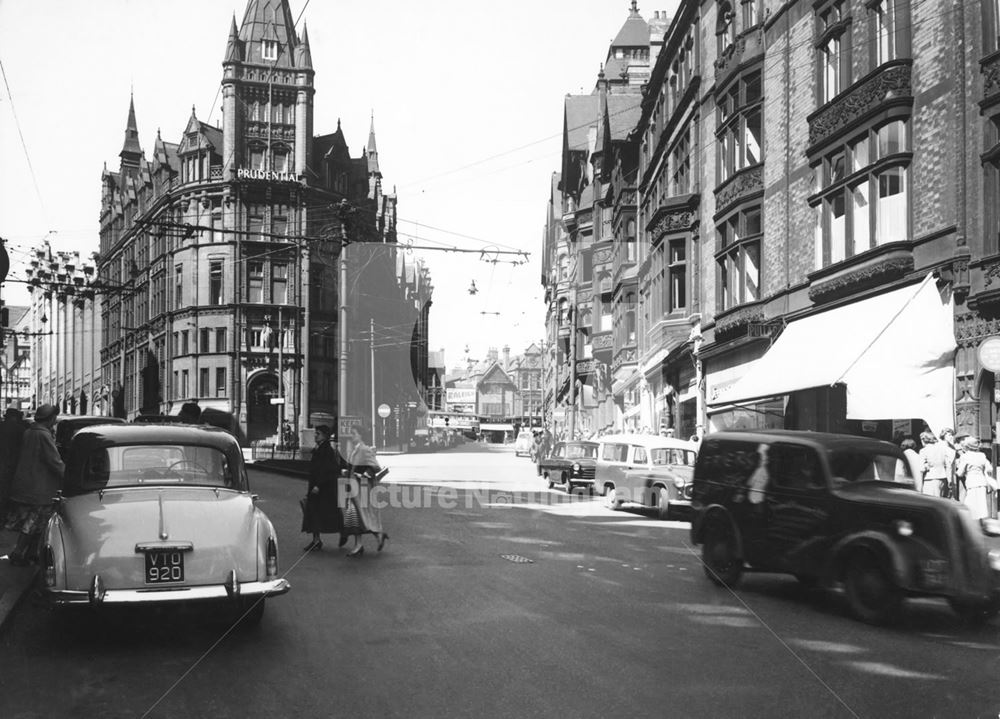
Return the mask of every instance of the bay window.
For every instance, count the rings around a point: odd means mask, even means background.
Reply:
[[[760,263],[761,242],[763,231],[761,205],[748,205],[738,209],[717,223],[717,251],[716,256],[718,284],[718,302],[720,310],[724,311],[745,303],[755,301],[760,298]]]
[[[730,87],[720,94],[718,102],[718,129],[716,134],[719,158],[719,184],[723,183],[738,171],[757,164],[763,161],[763,140],[761,72],[759,68],[737,78]]]

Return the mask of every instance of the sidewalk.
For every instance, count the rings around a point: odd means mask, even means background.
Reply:
[[[0,530],[0,588],[0,630],[4,626],[15,608],[28,592],[32,585],[38,570],[37,566],[21,567],[13,566],[6,557],[16,544],[17,533],[12,531]]]

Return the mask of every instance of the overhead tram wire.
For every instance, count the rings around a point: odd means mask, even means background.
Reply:
[[[9,85],[2,59],[0,59],[0,71],[11,107],[11,111],[26,160],[36,194],[44,217],[48,216],[45,203],[40,190],[37,179],[24,137],[20,122],[17,115],[12,94]]]

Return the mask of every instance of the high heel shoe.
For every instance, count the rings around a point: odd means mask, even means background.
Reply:
[[[346,534],[342,534],[338,542],[338,548],[343,548],[347,543],[350,536]]]
[[[318,550],[322,548],[323,544],[321,540],[314,540],[304,547],[302,550],[306,552]]]
[[[385,543],[389,538],[387,534],[383,532],[380,535],[377,547],[377,551],[380,552],[382,551]]]
[[[351,557],[358,557],[362,555],[364,551],[364,545],[360,545],[348,552],[346,556]]]

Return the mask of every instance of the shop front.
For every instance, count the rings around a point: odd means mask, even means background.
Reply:
[[[954,426],[955,337],[953,307],[950,293],[941,294],[931,274],[919,283],[793,320],[759,359],[743,358],[743,362],[708,374],[707,402],[711,429],[776,427],[880,436],[886,439],[919,432],[925,424],[934,431]]]

